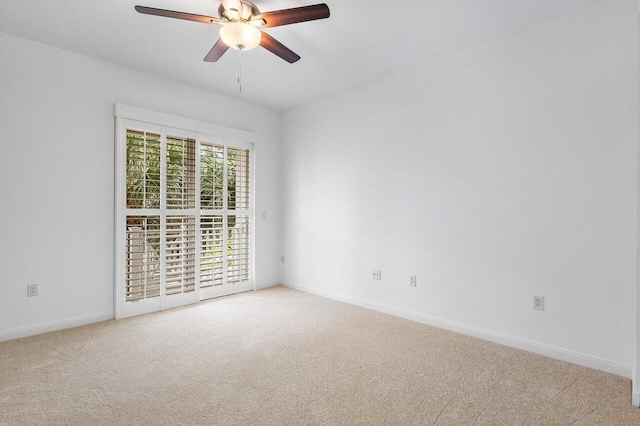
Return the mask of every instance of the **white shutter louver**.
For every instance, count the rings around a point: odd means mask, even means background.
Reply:
[[[223,215],[202,215],[200,221],[200,231],[201,235],[200,240],[200,263],[200,288],[206,288],[223,284],[224,265],[223,234]]]
[[[228,210],[246,210],[250,208],[249,165],[249,150],[236,148],[228,148],[227,153],[228,194]]]
[[[166,294],[170,295],[191,292],[195,290],[195,271],[196,267],[195,244],[196,239],[195,218],[192,216],[168,216],[166,220],[166,258],[165,262],[166,278]]]
[[[227,220],[228,250],[227,273],[227,282],[232,283],[246,282],[249,278],[250,250],[250,219],[249,215],[250,201],[249,150],[229,147],[227,151],[228,209],[237,214],[228,216]]]
[[[160,287],[161,283],[160,268],[160,216],[155,216],[127,216],[126,239],[126,301],[136,301],[160,296]]]
[[[127,208],[160,208],[160,170],[161,148],[161,139],[160,135],[141,131],[129,130],[127,132],[126,148],[127,162],[126,182],[127,188]]]
[[[195,207],[195,140],[191,139],[168,136],[166,144],[166,202],[167,208],[174,209],[189,209]]]
[[[202,144],[200,148],[200,185],[201,199],[200,203],[202,209],[223,209],[223,184],[224,162],[224,147],[217,145]]]
[[[160,270],[160,216],[128,216],[126,222],[126,273],[125,284],[127,301],[136,301],[160,296],[161,281]],[[132,209],[158,209],[160,205],[160,186],[161,138],[159,134],[133,130],[128,130],[126,136],[127,173],[126,178],[126,207]]]
[[[228,216],[228,253],[227,279],[229,283],[243,282],[249,280],[249,268],[250,250],[249,216]]]

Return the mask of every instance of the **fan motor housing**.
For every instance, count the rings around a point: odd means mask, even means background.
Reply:
[[[251,20],[251,18],[259,15],[260,11],[251,1],[241,0],[241,3],[244,11],[248,9],[251,10],[251,13],[247,20]],[[229,20],[228,15],[227,17],[226,10],[221,2],[218,10],[218,14],[221,19]]]

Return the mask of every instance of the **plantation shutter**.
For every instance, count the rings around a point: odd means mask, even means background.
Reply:
[[[224,147],[219,145],[207,144],[202,144],[200,150],[200,177],[201,181],[200,185],[201,191],[200,197],[202,209],[223,209],[224,159]]]
[[[160,296],[160,215],[141,216],[135,215],[127,217],[126,226],[126,301],[135,301]],[[161,134],[132,130],[128,130],[126,136],[126,155],[127,159],[126,176],[126,204],[128,209],[160,209],[160,188]]]
[[[126,301],[133,301],[160,296],[160,216],[129,216],[127,220],[126,241]]]
[[[196,283],[196,240],[195,211],[191,211],[195,206],[195,184],[196,178],[195,139],[172,136],[166,136],[166,209],[184,211],[184,215],[168,215],[166,219],[165,246],[165,275],[166,279],[165,286],[166,295],[172,295],[186,293],[195,291]]]
[[[252,234],[253,230],[251,174],[252,152],[248,143],[235,143],[231,147],[226,140],[184,130],[117,118],[116,170],[122,178],[116,177],[116,256],[116,316],[121,317],[154,311],[253,288],[252,257]]]
[[[168,216],[166,222],[166,294],[169,295],[195,291],[195,270],[196,266],[195,247],[195,222],[193,216]]]
[[[201,234],[200,245],[201,243],[200,284],[200,288],[204,288],[221,285],[223,284],[224,272],[223,221],[223,215],[203,215],[200,220]]]
[[[243,282],[249,280],[249,220],[248,216],[229,216],[228,221],[229,225],[228,234],[229,247],[228,264],[228,270],[227,275],[229,283]]]
[[[250,202],[249,150],[229,147],[227,151],[227,160],[226,164],[228,184],[228,209],[230,213],[227,220],[228,228],[228,249],[227,278],[229,283],[243,282],[249,280],[250,232],[249,210]]]
[[[127,155],[126,175],[127,197],[127,208],[160,208],[160,183],[161,139],[159,134],[150,133],[132,130],[128,130],[126,135],[127,139],[126,155]]]
[[[250,198],[249,177],[249,151],[245,149],[232,148],[228,148],[227,163],[227,172],[229,185],[229,194],[228,199],[229,203],[228,210],[245,210],[249,209]]]
[[[195,140],[168,136],[166,144],[166,198],[167,208],[172,209],[189,209],[195,207]]]

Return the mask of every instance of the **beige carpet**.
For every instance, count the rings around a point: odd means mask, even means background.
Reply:
[[[120,424],[285,425],[318,424],[401,424],[463,425],[467,424],[552,425],[640,425],[640,411],[630,406],[630,380],[615,376],[284,288],[276,288],[218,299],[179,309],[118,321],[112,321],[8,342],[0,343],[0,424]]]

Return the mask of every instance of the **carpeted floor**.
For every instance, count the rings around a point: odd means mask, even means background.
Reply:
[[[183,308],[117,321],[111,321],[9,342],[0,343],[0,424],[73,424],[98,425],[130,424],[273,425],[331,424],[355,425],[394,424],[466,425],[471,424],[540,425],[640,425],[640,411],[630,406],[631,382],[626,379],[285,288],[275,288],[212,300]]]

